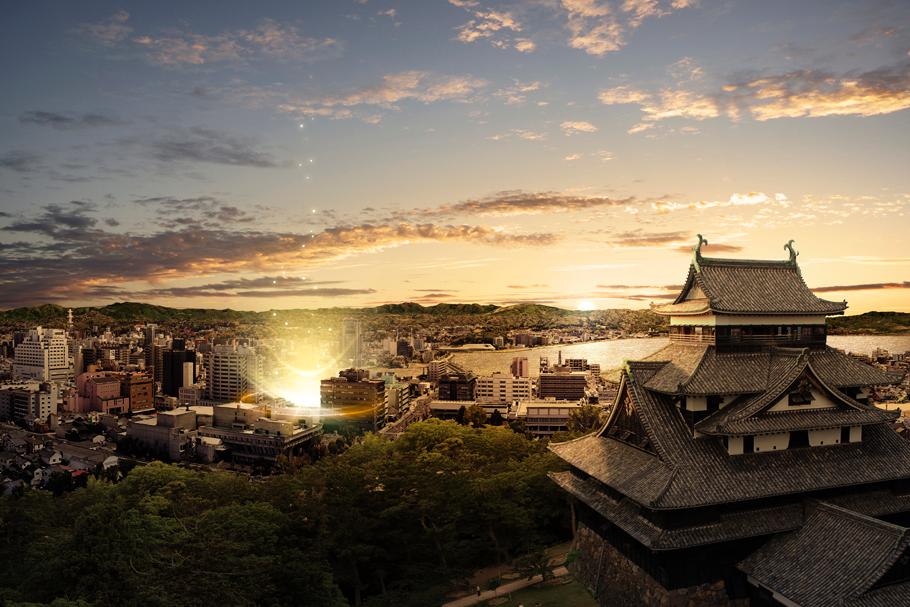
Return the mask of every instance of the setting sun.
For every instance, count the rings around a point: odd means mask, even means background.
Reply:
[[[591,301],[587,300],[581,300],[577,306],[577,310],[582,311],[590,311],[595,309],[595,305]]]

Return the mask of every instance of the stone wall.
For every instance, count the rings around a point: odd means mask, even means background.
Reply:
[[[684,588],[667,590],[643,570],[614,548],[597,533],[583,524],[578,524],[576,542],[579,558],[572,566],[573,572],[594,594],[601,607],[632,607],[636,606],[651,607],[714,607],[719,606],[744,607],[748,605],[748,600],[729,600],[723,581]]]

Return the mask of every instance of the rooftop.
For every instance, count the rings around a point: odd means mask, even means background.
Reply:
[[[750,582],[768,589],[803,607],[821,607],[831,605],[890,605],[905,604],[910,591],[910,582],[901,579],[904,572],[895,571],[891,577],[888,573],[903,566],[898,562],[906,556],[910,540],[910,530],[831,504],[817,502],[800,530],[774,538],[743,561],[738,567],[750,576]]]
[[[685,284],[678,297],[670,304],[651,306],[656,313],[669,316],[683,315],[718,314],[760,314],[827,315],[842,314],[847,306],[846,302],[834,302],[822,299],[813,294],[803,280],[796,258],[798,254],[790,242],[784,247],[791,252],[788,261],[709,258],[701,256],[701,248],[708,243],[699,234],[699,242],[695,249],[693,258]]]

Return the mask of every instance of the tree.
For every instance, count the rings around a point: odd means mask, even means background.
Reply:
[[[463,404],[458,410],[454,419],[458,424],[463,425],[467,424],[466,417],[466,408]]]
[[[483,408],[473,403],[466,411],[465,418],[466,422],[470,423],[475,428],[480,428],[487,422],[487,415]]]
[[[489,425],[494,426],[501,426],[504,421],[503,417],[498,409],[495,409],[491,415],[489,419]]]
[[[601,427],[602,421],[602,410],[599,406],[586,404],[570,412],[567,425],[570,432],[578,434],[586,434]]]

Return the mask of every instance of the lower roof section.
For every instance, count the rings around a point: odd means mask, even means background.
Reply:
[[[744,508],[723,508],[713,519],[686,526],[662,527],[648,518],[642,507],[630,499],[608,494],[596,480],[582,477],[571,471],[550,473],[550,478],[565,491],[651,550],[660,551],[677,550],[749,538],[783,533],[798,529],[805,523],[808,512],[806,500]],[[910,511],[910,496],[898,495],[887,489],[859,489],[827,499],[831,504],[853,510],[867,516],[883,516]]]
[[[647,357],[645,361],[661,365],[645,384],[648,389],[670,394],[703,395],[736,395],[765,392],[787,370],[800,363],[799,358],[804,352],[813,368],[825,383],[838,388],[861,387],[898,383],[902,378],[902,374],[887,372],[867,364],[830,347],[809,350],[771,347],[752,352],[718,352],[715,346],[672,343]]]
[[[742,562],[738,567],[749,576],[749,581],[801,607],[906,605],[910,602],[910,582],[902,580],[903,570],[889,576],[895,567],[903,567],[898,561],[905,556],[910,545],[910,529],[884,522],[869,516],[828,503],[815,503],[799,530],[772,539]]]

